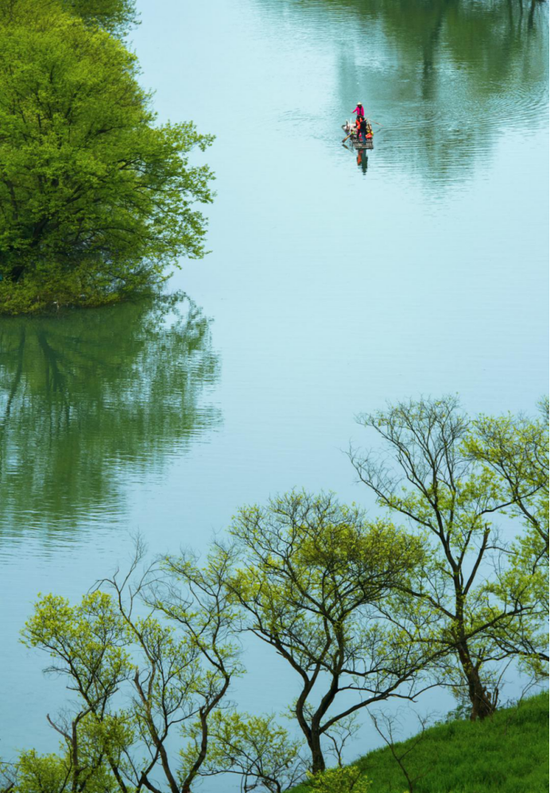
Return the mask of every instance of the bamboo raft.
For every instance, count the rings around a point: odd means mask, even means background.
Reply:
[[[349,142],[357,149],[364,149],[371,150],[374,148],[373,141],[373,135],[372,128],[369,122],[367,128],[368,130],[366,140],[359,140],[358,137],[355,123],[351,120],[347,120],[341,127],[349,138]]]

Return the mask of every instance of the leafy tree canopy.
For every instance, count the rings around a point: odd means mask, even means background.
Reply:
[[[204,150],[212,138],[199,135],[191,122],[156,126],[149,95],[138,85],[136,59],[121,43],[99,28],[92,28],[51,2],[37,7],[29,0],[15,0],[0,12],[0,309],[9,313],[38,310],[50,304],[95,305],[120,299],[128,292],[160,282],[168,265],[177,264],[178,256],[202,257],[206,221],[193,204],[212,200],[209,184],[212,174],[206,166],[190,166],[187,155],[195,145]]]
[[[405,614],[399,627],[383,613],[383,604],[393,590],[406,585],[411,575],[425,561],[422,541],[384,521],[368,521],[362,511],[354,506],[341,505],[332,494],[317,495],[295,491],[270,500],[266,507],[253,506],[240,509],[230,529],[239,559],[234,573],[225,582],[243,611],[243,627],[287,661],[301,683],[299,693],[291,708],[311,752],[311,770],[316,774],[324,770],[328,741],[334,742],[334,732],[344,721],[373,702],[385,700],[392,696],[411,697],[421,684],[418,672],[424,664],[424,650],[414,642],[415,625],[409,625]],[[226,559],[220,548],[220,560]]]
[[[101,27],[114,35],[120,36],[127,32],[128,28],[138,23],[134,0],[60,0],[65,8],[72,11],[87,22]]]
[[[525,608],[533,608],[541,617],[541,630],[534,633],[525,630],[525,623],[515,621],[510,625],[504,625],[495,638],[503,651],[517,652],[522,665],[543,679],[547,677],[548,659],[549,520],[548,503],[548,398],[540,403],[540,415],[536,417],[506,415],[497,417],[481,416],[476,419],[466,444],[468,454],[496,478],[504,498],[509,502],[506,511],[512,518],[520,519],[523,529],[508,549],[508,563],[504,572],[491,585],[492,592],[503,599],[513,597],[519,600]]]
[[[540,564],[534,559],[545,552],[545,511],[540,498],[547,486],[546,429],[541,423],[510,417],[503,419],[480,418],[472,422],[461,410],[457,398],[449,396],[438,399],[410,400],[359,418],[359,422],[379,436],[382,448],[351,453],[360,480],[375,493],[379,504],[405,519],[432,542],[431,561],[422,570],[407,594],[418,601],[412,612],[424,621],[419,628],[428,646],[441,648],[442,681],[470,699],[472,719],[483,718],[494,711],[498,698],[498,682],[508,660],[513,657],[539,669],[546,659],[541,621],[547,611],[541,604],[542,575],[535,575]],[[500,535],[497,517],[505,513],[523,517],[530,533],[527,539],[506,543]],[[531,560],[531,569],[528,574],[523,558]],[[518,554],[518,542],[525,550]]]
[[[13,793],[190,793],[207,753],[210,721],[223,703],[232,678],[242,672],[237,645],[232,640],[231,626],[234,618],[217,571],[197,568],[192,558],[182,561],[176,576],[166,577],[156,563],[141,567],[144,549],[138,540],[134,559],[127,574],[116,573],[74,605],[63,597],[52,595],[41,596],[22,633],[24,644],[44,651],[52,661],[48,670],[64,677],[73,696],[72,704],[61,716],[47,719],[61,737],[60,750],[57,754],[41,755],[32,750],[22,753],[13,768]],[[190,740],[188,725],[197,722]],[[174,741],[179,739],[180,751],[173,749]],[[167,593],[167,601],[158,598]]]

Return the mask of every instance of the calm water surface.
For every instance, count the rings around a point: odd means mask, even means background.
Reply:
[[[55,749],[57,742],[44,717],[58,708],[62,683],[43,680],[44,659],[18,645],[18,632],[39,590],[76,596],[130,553],[130,533],[140,530],[155,552],[190,544],[204,549],[214,531],[222,531],[238,506],[296,486],[334,489],[343,498],[373,505],[341,450],[367,440],[353,421],[358,412],[381,407],[386,400],[458,392],[470,412],[530,411],[547,388],[547,297],[548,60],[546,4],[436,0],[211,0],[206,4],[140,0],[142,25],[131,37],[161,120],[191,120],[218,138],[206,158],[217,173],[217,201],[209,211],[211,253],[203,262],[186,262],[170,283],[189,297],[50,318],[0,320],[0,552],[3,624],[0,663],[3,684],[2,755],[22,746]],[[250,652],[251,677],[235,693],[244,708],[270,709],[290,699],[287,679],[274,660]],[[377,122],[374,152],[358,163],[356,152],[342,145],[341,125],[359,99]]]

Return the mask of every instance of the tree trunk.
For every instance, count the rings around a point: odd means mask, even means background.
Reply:
[[[312,773],[315,775],[324,771],[326,766],[321,746],[321,737],[319,733],[312,730],[312,731],[308,739],[308,744],[311,751],[312,759]]]
[[[470,721],[482,720],[494,713],[496,709],[496,701],[491,695],[489,691],[484,687],[480,677],[478,668],[472,662],[467,644],[458,647],[458,655],[467,681],[469,698],[472,706],[470,717]]]
[[[476,672],[474,677],[468,681],[470,699],[472,703],[472,708],[470,716],[470,721],[482,720],[494,713],[496,709],[496,704],[493,700],[489,691],[483,687],[483,686]]]

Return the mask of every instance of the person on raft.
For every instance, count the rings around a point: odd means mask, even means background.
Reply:
[[[358,132],[358,137],[359,141],[363,140],[363,142],[366,142],[367,134],[369,130],[366,119],[362,115],[360,122]]]
[[[356,107],[352,112],[357,114],[357,119],[364,118],[365,114],[363,106],[361,102],[358,102]]]

